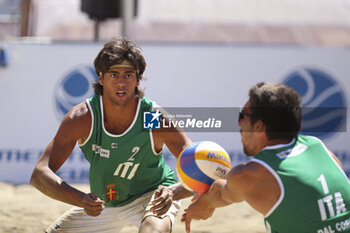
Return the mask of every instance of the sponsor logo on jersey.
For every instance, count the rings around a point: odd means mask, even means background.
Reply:
[[[94,154],[100,154],[101,157],[109,158],[110,154],[110,150],[104,149],[100,146],[93,144],[92,147],[92,151],[96,153]]]
[[[116,142],[112,142],[111,144],[111,148],[115,149],[118,148],[118,143]]]
[[[278,157],[282,159],[287,158],[290,153],[292,149],[287,149],[289,150],[283,151],[281,152],[276,154]]]
[[[115,188],[116,184],[109,184],[105,187],[107,187],[107,191],[106,194],[108,201],[112,201],[114,200],[117,193]]]
[[[306,150],[309,147],[301,143],[296,146],[287,150],[281,152],[276,154],[280,159],[284,159],[288,157],[296,156],[300,154]]]

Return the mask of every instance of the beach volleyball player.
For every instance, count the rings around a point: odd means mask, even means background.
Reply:
[[[171,232],[174,217],[180,208],[178,202],[173,200],[181,198],[177,195],[176,190],[182,190],[181,186],[176,183],[174,172],[164,162],[162,151],[164,144],[177,157],[182,150],[192,143],[185,133],[177,128],[170,128],[165,133],[161,130],[142,129],[142,121],[143,113],[152,111],[155,103],[144,96],[139,87],[146,64],[140,48],[133,41],[122,38],[115,38],[104,45],[94,61],[96,72],[99,76],[98,81],[94,86],[95,95],[74,107],[64,117],[56,134],[48,144],[34,169],[31,179],[31,184],[46,195],[52,198],[76,206],[68,211],[49,227],[45,232],[118,232],[125,226],[131,224],[136,225],[142,233]],[[85,193],[72,187],[55,173],[68,158],[77,142],[90,165],[90,185],[91,193]]]
[[[186,231],[190,232],[190,224],[192,219],[208,219],[213,213],[215,208],[229,205],[233,203],[245,201],[252,206],[255,210],[264,215],[267,232],[272,233],[329,233],[350,232],[350,183],[344,172],[338,159],[323,143],[319,138],[298,134],[301,127],[301,97],[293,89],[281,84],[258,83],[249,90],[249,98],[239,116],[243,149],[246,155],[252,156],[253,160],[245,164],[240,164],[232,168],[227,178],[215,181],[209,190],[193,202],[185,211],[182,221],[186,222]]]

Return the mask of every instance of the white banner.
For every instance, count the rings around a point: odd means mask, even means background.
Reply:
[[[260,81],[284,83],[296,89],[303,97],[303,108],[326,107],[345,108],[348,114],[347,107],[349,102],[350,78],[350,57],[349,48],[315,48],[287,46],[244,46],[220,45],[159,45],[141,44],[147,64],[145,75],[147,79],[142,85],[145,89],[146,96],[165,107],[215,107],[234,108],[241,107],[247,101],[249,88]],[[0,95],[1,118],[0,123],[0,180],[15,183],[28,183],[33,168],[48,142],[54,135],[64,114],[73,106],[94,94],[90,84],[96,77],[93,67],[93,61],[103,44],[74,44],[35,45],[25,44],[10,44],[7,49],[7,67],[0,67],[0,84],[2,88]],[[345,114],[337,117],[314,116],[309,112],[303,118],[315,122],[315,127],[322,127],[328,130],[318,135],[325,143],[340,159],[348,176],[350,175],[350,149],[348,145],[350,135]],[[193,141],[208,140],[217,142],[229,152],[233,164],[248,160],[242,152],[239,132],[212,133],[205,132],[203,133],[188,133]],[[88,182],[89,165],[77,147],[70,158],[58,172],[67,182]],[[171,167],[175,168],[175,159],[166,149],[164,156]],[[231,120],[236,124],[237,118]]]

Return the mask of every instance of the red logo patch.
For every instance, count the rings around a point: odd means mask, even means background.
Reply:
[[[110,201],[114,200],[114,199],[116,195],[116,190],[113,188],[117,185],[115,184],[110,184],[106,186],[108,190],[107,191],[107,195],[108,201]]]

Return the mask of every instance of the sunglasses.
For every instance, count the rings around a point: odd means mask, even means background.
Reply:
[[[242,110],[239,112],[239,121],[243,119],[245,115],[246,116],[251,117],[251,118],[255,118],[253,115],[246,113]]]

